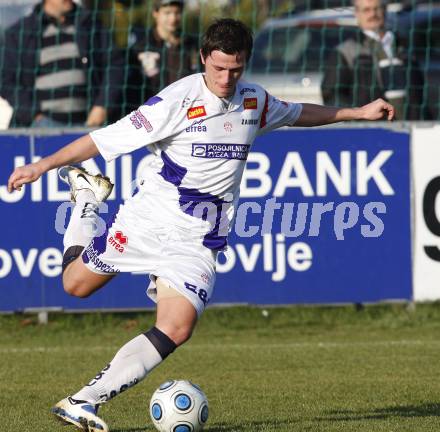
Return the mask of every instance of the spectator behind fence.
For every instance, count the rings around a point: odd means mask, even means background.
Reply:
[[[98,4],[93,0],[87,0],[90,9],[96,9],[104,26],[108,28],[112,31],[114,40],[118,47],[124,49],[132,45],[136,40],[137,34],[144,34],[149,22],[153,21],[148,14],[152,7],[149,0],[100,0]]]
[[[98,126],[104,124],[109,113],[109,105],[119,103],[123,56],[116,50],[113,50],[109,39],[100,24],[87,10],[80,7],[71,0],[45,0],[36,6],[30,15],[21,19],[7,30],[5,37],[5,48],[2,75],[2,86],[0,93],[10,103],[14,110],[11,127],[29,127]]]
[[[155,0],[153,4],[153,17],[156,24],[132,46],[130,56],[131,71],[127,86],[125,114],[136,108],[171,83],[198,70],[200,63],[199,59],[198,38],[183,34],[181,29],[184,1],[172,0]]]
[[[381,0],[354,0],[355,13],[361,32],[355,37],[351,37],[337,46],[335,50],[326,61],[323,81],[321,86],[324,104],[329,105],[338,105],[355,106],[364,104],[376,98],[384,98],[395,106],[397,120],[417,120],[429,117],[421,109],[424,80],[416,59],[412,56],[407,47],[403,46],[395,35],[390,31],[385,30],[386,6]]]

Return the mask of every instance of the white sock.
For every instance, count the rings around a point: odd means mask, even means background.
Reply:
[[[87,246],[95,235],[97,230],[99,217],[98,212],[98,203],[93,192],[88,189],[79,190],[76,196],[76,204],[73,208],[71,217],[63,239],[64,249],[64,253],[70,246]]]
[[[162,362],[162,357],[154,346],[146,336],[142,334],[136,337],[123,346],[117,353],[111,362],[87,385],[78,392],[72,396],[73,399],[87,401],[93,404],[105,402],[122,392],[136,384],[145,378],[149,372]]]

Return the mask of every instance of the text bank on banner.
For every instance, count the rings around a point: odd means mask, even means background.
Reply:
[[[249,155],[241,189],[242,198],[239,202],[227,252],[219,256],[217,282],[211,303],[243,303],[266,304],[366,302],[411,298],[410,209],[409,174],[409,134],[381,129],[302,129],[273,132],[258,139]],[[0,246],[0,311],[19,310],[30,307],[59,306],[70,309],[123,308],[152,307],[152,302],[144,295],[148,280],[147,275],[119,275],[106,287],[87,299],[76,299],[64,293],[61,282],[62,234],[65,225],[56,226],[56,212],[66,219],[70,214],[68,189],[58,178],[55,171],[49,172],[37,182],[11,194],[6,191],[7,177],[14,167],[48,155],[78,136],[71,134],[55,136],[2,135],[0,198],[3,231]],[[110,218],[123,200],[132,194],[140,167],[152,158],[147,150],[140,150],[107,164],[100,158],[84,163],[90,171],[101,171],[115,181],[115,188],[103,210],[102,218]]]

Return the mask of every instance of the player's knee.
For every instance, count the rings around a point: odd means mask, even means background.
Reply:
[[[171,331],[171,335],[168,336],[175,342],[177,346],[179,346],[183,344],[191,338],[193,329],[189,326],[182,326],[184,327],[175,328],[175,329]]]
[[[193,327],[189,325],[161,325],[161,330],[174,342],[176,346],[180,346],[190,339],[191,335],[192,335]]]
[[[75,297],[84,298],[89,296],[90,295],[90,291],[83,281],[76,279],[65,277],[63,279],[63,283],[64,291],[70,295]]]

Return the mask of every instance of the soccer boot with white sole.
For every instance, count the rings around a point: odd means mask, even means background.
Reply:
[[[56,404],[50,411],[62,422],[66,425],[68,424],[73,425],[84,431],[91,432],[108,432],[108,426],[101,418],[97,416],[97,406],[84,401],[77,401],[69,397],[67,397]]]
[[[73,166],[63,166],[58,170],[58,174],[61,180],[70,186],[72,202],[75,202],[78,191],[88,189],[93,192],[98,202],[103,202],[110,194],[113,188],[113,186],[108,177],[105,177],[100,174],[94,175],[89,174],[84,168]]]

